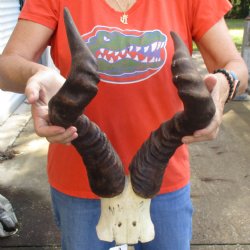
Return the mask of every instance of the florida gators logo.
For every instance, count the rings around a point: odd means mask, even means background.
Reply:
[[[92,31],[84,35],[83,38],[92,52],[95,56],[97,60],[100,77],[103,82],[118,84],[130,83],[134,83],[142,81],[150,77],[158,72],[162,68],[166,61],[167,55],[166,51],[167,37],[159,30],[146,31],[130,30],[122,30],[118,28],[114,28],[101,26],[96,26]]]

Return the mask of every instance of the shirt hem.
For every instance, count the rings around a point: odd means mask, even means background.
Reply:
[[[100,197],[91,192],[85,191],[78,192],[80,191],[71,190],[61,187],[58,186],[60,185],[51,184],[50,182],[50,186],[60,192],[66,195],[67,195],[78,198],[91,199],[100,199]],[[186,179],[181,182],[175,185],[174,185],[167,187],[162,187],[158,193],[157,194],[157,195],[169,193],[174,192],[186,186],[190,181],[190,179]]]
[[[56,28],[56,24],[49,21],[47,19],[40,16],[35,15],[28,13],[22,12],[18,19],[21,20],[25,20],[34,22],[45,26],[53,30],[57,29]]]

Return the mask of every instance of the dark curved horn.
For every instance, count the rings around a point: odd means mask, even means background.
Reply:
[[[77,30],[69,12],[66,8],[64,11],[64,18],[67,35],[72,59],[70,72],[68,77],[66,81],[62,87],[54,97],[49,102],[50,120],[53,124],[61,126],[67,128],[73,124],[82,113],[84,108],[85,108],[97,93],[98,90],[97,85],[99,81],[99,77],[97,71],[97,64],[95,59],[91,52]]]
[[[99,196],[104,197],[112,197],[120,194],[123,190],[125,183],[125,176],[122,164],[117,154],[106,136],[97,125],[92,122],[84,115],[82,115],[83,110],[97,93],[97,85],[99,81],[96,60],[81,37],[76,28],[68,10],[65,10],[64,14],[66,30],[72,56],[72,62],[70,74],[63,86],[53,98],[49,101],[49,118],[52,124],[65,127],[66,128],[72,125],[77,128],[78,136],[72,143],[81,156],[87,170],[90,185],[93,192]]]
[[[176,114],[172,119],[160,125],[160,126],[156,131],[152,132],[148,139],[137,152],[130,165],[130,170],[132,186],[135,193],[144,198],[151,198],[158,193],[160,189],[165,169],[169,160],[177,148],[182,144],[181,140],[183,136],[193,134],[194,131],[206,127],[210,122],[215,112],[215,107],[212,99],[201,77],[193,64],[188,50],[180,37],[175,32],[170,32],[174,42],[175,52],[172,61],[172,65],[173,81],[178,90],[178,93],[184,105],[184,111]]]
[[[75,147],[81,156],[84,163],[85,163],[87,171],[89,183],[91,188],[94,193],[101,197],[110,198],[119,195],[123,191],[125,184],[125,175],[123,166],[120,159],[118,155],[113,148],[110,142],[106,136],[95,123],[91,122],[85,115],[81,115],[75,124],[77,128],[78,132],[78,138],[71,142]]]

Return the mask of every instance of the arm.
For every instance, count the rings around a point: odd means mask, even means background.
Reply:
[[[4,90],[23,93],[26,87],[26,85],[30,77],[31,77],[40,71],[47,71],[46,67],[34,62],[37,62],[41,55],[43,51],[46,47],[49,39],[53,32],[52,30],[41,25],[32,22],[21,20],[17,24],[13,33],[0,58],[0,88]]]
[[[225,22],[223,18],[206,32],[202,38],[196,43],[202,55],[207,68],[210,73],[219,68],[223,68],[234,71],[237,75],[241,83],[239,89],[239,93],[243,93],[247,87],[248,77],[248,71],[246,66],[244,62],[236,48],[229,34],[228,29]],[[219,73],[215,74],[210,74],[205,77],[205,81],[209,90],[210,90],[214,101],[216,106],[216,113],[213,119],[208,127],[202,130],[196,131],[193,136],[184,137],[182,141],[185,143],[189,143],[201,141],[210,140],[215,138],[218,132],[220,124],[221,124],[224,107],[225,102],[228,96],[229,88],[227,80],[223,74]]]
[[[35,130],[38,135],[46,137],[51,142],[57,142],[68,143],[77,136],[75,128],[71,127],[65,130],[66,129],[56,126],[49,126],[47,115],[48,113],[47,104],[49,100],[57,91],[61,87],[65,80],[63,77],[54,70],[39,64],[36,62],[40,57],[54,31],[42,25],[28,21],[20,20],[17,25],[3,53],[0,57],[0,88],[3,90],[22,93],[25,93],[29,101],[32,105],[32,113],[34,121]]]
[[[201,39],[197,44],[198,47],[204,59],[207,68],[210,73],[219,68],[224,68],[228,70],[232,70],[236,73],[238,77],[241,82],[239,89],[239,94],[244,92],[246,90],[248,82],[248,70],[242,58],[231,38],[226,24],[224,19],[221,19],[218,23],[213,26]]]

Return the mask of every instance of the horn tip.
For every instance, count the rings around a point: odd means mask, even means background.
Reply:
[[[181,53],[185,53],[189,55],[190,55],[190,53],[186,45],[182,39],[177,32],[171,31],[170,30],[170,34],[173,40],[175,50],[179,50],[183,52]]]
[[[69,13],[69,9],[66,7],[64,7],[64,15],[68,15]]]
[[[178,44],[181,40],[180,36],[175,32],[174,31],[170,31],[170,34],[173,40],[175,46],[177,42]]]

